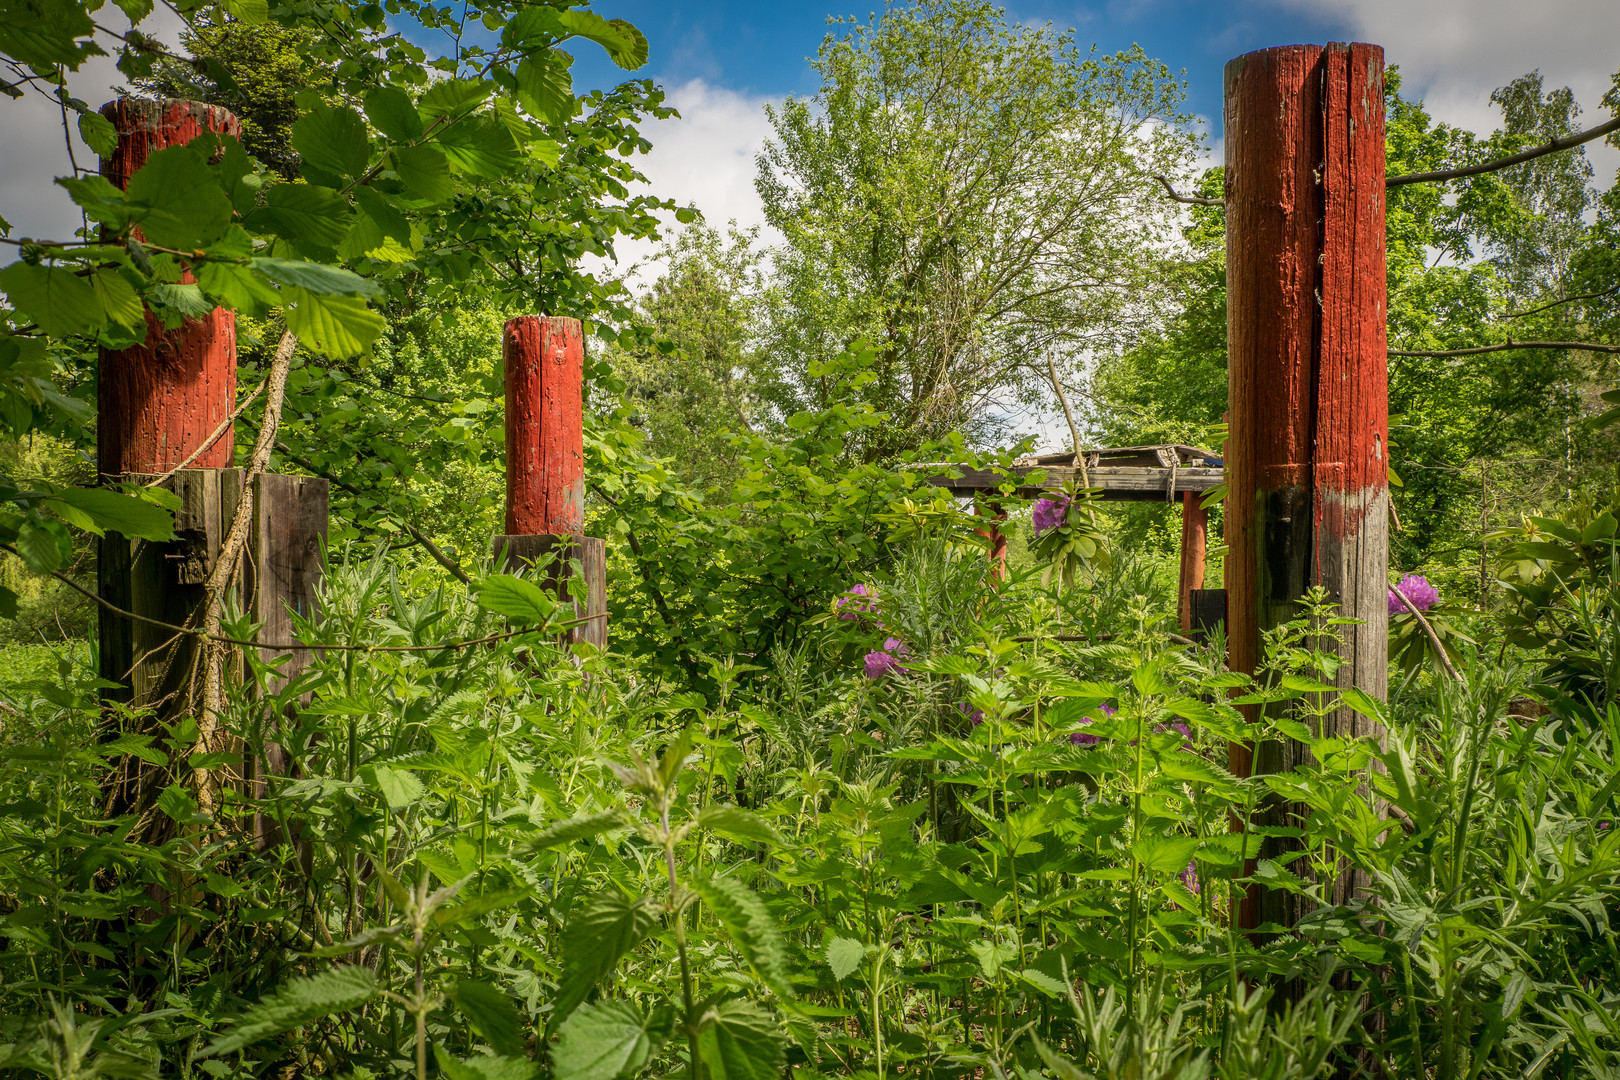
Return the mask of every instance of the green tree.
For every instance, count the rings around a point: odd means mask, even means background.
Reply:
[[[1153,173],[1175,173],[1187,164],[1195,143],[1181,109],[1182,88],[1165,67],[1136,50],[1111,56],[1080,53],[1070,33],[1008,24],[1004,11],[980,0],[921,0],[888,6],[870,21],[826,39],[812,64],[822,83],[816,95],[767,110],[776,135],[760,156],[757,184],[769,222],[785,236],[764,310],[763,345],[782,367],[776,397],[784,413],[827,402],[831,385],[809,373],[860,337],[873,343],[878,358],[863,399],[892,414],[892,423],[870,434],[864,452],[876,456],[958,427],[984,439],[998,434],[1013,406],[1045,397],[1045,356],[1072,364],[1082,351],[1120,342],[1146,323],[1163,292],[1155,268],[1174,216],[1154,191]]]

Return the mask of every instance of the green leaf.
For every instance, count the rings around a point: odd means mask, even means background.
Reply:
[[[112,123],[98,113],[88,111],[78,114],[77,125],[80,136],[91,151],[101,157],[111,157],[116,150],[117,142],[117,133]]]
[[[571,118],[576,108],[569,67],[571,58],[564,53],[549,51],[524,59],[518,66],[515,73],[518,101],[531,115],[547,124],[559,125]]]
[[[492,82],[470,79],[449,79],[434,83],[419,99],[417,108],[422,117],[430,120],[442,117],[458,119],[477,109],[488,97],[494,86]]]
[[[1132,847],[1132,852],[1138,860],[1150,869],[1162,873],[1179,873],[1187,867],[1200,843],[1198,837],[1143,835]]]
[[[382,292],[375,282],[343,268],[320,263],[276,258],[257,258],[252,261],[253,268],[272,281],[285,286],[295,287],[322,294],[369,298],[378,298]]]
[[[249,25],[258,25],[267,22],[269,18],[269,7],[268,0],[218,0],[221,7],[243,23]]]
[[[104,268],[97,270],[89,280],[106,320],[133,331],[139,330],[143,335],[147,327],[146,309],[134,287],[117,270]]]
[[[400,148],[393,154],[394,170],[412,196],[429,203],[437,203],[449,198],[456,190],[444,152],[434,143]]]
[[[343,966],[314,976],[292,979],[238,1019],[235,1026],[204,1049],[198,1056],[206,1057],[235,1052],[253,1043],[291,1030],[331,1014],[350,1011],[370,1000],[377,991],[376,978],[370,970],[355,966]]]
[[[518,622],[529,623],[544,623],[557,609],[557,601],[533,582],[510,575],[498,574],[486,578],[478,588],[477,599],[479,606]]]
[[[786,945],[776,921],[760,897],[745,885],[730,876],[718,876],[696,883],[694,890],[726,929],[734,944],[760,980],[783,1000],[790,1000],[793,994],[788,974]]]
[[[437,1043],[433,1043],[433,1050],[441,1075],[448,1080],[540,1080],[542,1074],[539,1064],[521,1057],[478,1055],[460,1061],[448,1053]]]
[[[825,950],[825,958],[836,980],[842,981],[857,969],[864,959],[866,951],[864,944],[857,940],[835,936],[828,939]]]
[[[149,297],[158,315],[163,318],[165,326],[171,329],[180,324],[173,316],[195,319],[207,317],[215,310],[215,305],[207,299],[198,285],[193,283],[178,284],[158,284],[151,287]]]
[[[779,1025],[762,1007],[752,1001],[730,1000],[709,1009],[702,1018],[703,1026],[699,1035],[699,1053],[713,1080],[774,1080],[781,1075],[785,1058],[785,1039]]]
[[[282,183],[269,188],[265,196],[265,205],[246,215],[245,224],[250,228],[273,233],[302,248],[319,252],[333,252],[348,234],[353,222],[353,209],[343,197],[330,188],[304,183]]]
[[[92,285],[65,268],[17,262],[0,270],[0,289],[6,293],[13,307],[37,325],[44,334],[55,337],[92,333],[102,325],[102,310]]]
[[[93,175],[80,178],[56,178],[55,183],[67,190],[74,201],[90,220],[106,224],[119,231],[128,222],[131,212],[125,192],[114,185],[104,177]]]
[[[635,70],[647,62],[649,52],[647,40],[635,26],[621,19],[606,19],[590,11],[567,10],[557,13],[557,21],[566,33],[593,41],[602,46],[616,65],[627,70]]]
[[[560,1028],[558,1041],[553,1050],[554,1080],[623,1080],[636,1074],[650,1063],[673,1032],[675,1020],[674,1009],[666,1005],[654,1009],[650,1016],[645,1016],[630,1003],[623,1001],[604,1001],[590,1004],[574,1012]]]
[[[1055,998],[1062,998],[1066,996],[1066,990],[1063,983],[1059,980],[1046,973],[1033,968],[1026,968],[1017,973],[1017,979],[1046,995]]]
[[[397,769],[384,764],[366,765],[361,774],[380,792],[390,810],[404,809],[414,805],[426,795],[426,789],[420,779],[407,770]]]
[[[355,179],[365,174],[369,162],[370,146],[365,122],[358,112],[346,107],[335,108],[319,104],[293,124],[291,141],[293,148],[299,153],[303,164],[331,177]]]
[[[403,262],[411,259],[419,242],[414,236],[409,222],[377,192],[369,188],[358,188],[355,193],[359,211],[355,226],[340,249],[340,253],[348,258],[367,257],[390,262]]]
[[[453,986],[449,996],[471,1025],[499,1056],[520,1057],[525,1053],[519,1014],[511,998],[487,983],[469,980],[458,980]]]
[[[62,541],[53,530],[30,524],[23,525],[19,532],[16,544],[17,549],[30,568],[40,573],[49,573],[61,567],[65,561]]]
[[[288,328],[300,337],[314,351],[338,359],[363,355],[386,328],[386,320],[368,308],[363,300],[354,297],[324,296],[299,288],[288,288],[285,293]]]
[[[48,71],[60,63],[75,71],[89,55],[101,55],[104,51],[93,42],[94,25],[83,3],[60,0],[0,0],[0,52],[42,72]]]
[[[599,981],[610,974],[625,955],[645,938],[659,924],[654,905],[645,897],[628,898],[611,884],[577,909],[569,920],[562,944],[563,967],[551,1019],[552,1026],[560,1023],[581,1004]]]
[[[131,178],[127,191],[132,216],[149,242],[155,245],[189,252],[203,247],[222,237],[231,224],[233,208],[229,197],[201,155],[188,146],[172,146],[153,153]]]
[[[408,94],[397,86],[387,85],[369,92],[364,99],[364,108],[367,116],[377,130],[390,139],[402,142],[412,141],[423,135],[423,122]]]
[[[697,827],[709,830],[720,836],[742,843],[758,843],[780,847],[785,841],[778,831],[767,821],[755,813],[732,805],[717,804],[707,807],[701,811],[694,822]]]
[[[164,542],[174,539],[172,515],[159,507],[136,497],[100,488],[69,488],[56,493],[56,500],[80,511],[94,521],[97,532],[106,531],[157,542]]]
[[[170,784],[160,795],[156,801],[156,807],[177,824],[189,824],[199,812],[198,805],[192,796],[177,785]]]
[[[237,263],[218,261],[203,261],[194,269],[199,286],[209,295],[224,305],[255,317],[261,317],[283,302],[280,293],[248,266]]]
[[[623,814],[616,810],[590,815],[581,815],[550,825],[521,849],[529,854],[593,837],[620,827],[624,824]]]
[[[486,179],[499,179],[516,170],[523,161],[510,131],[495,116],[481,115],[460,121],[445,130],[437,143],[451,164],[465,172]]]

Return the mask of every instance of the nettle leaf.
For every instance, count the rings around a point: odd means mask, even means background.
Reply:
[[[105,318],[92,285],[65,268],[17,262],[0,270],[0,286],[16,309],[39,326],[44,334],[55,337],[92,333],[104,323]]]
[[[248,214],[244,223],[250,228],[273,233],[302,248],[326,252],[334,251],[347,235],[353,223],[353,210],[347,200],[330,188],[304,183],[282,183],[269,188],[265,196],[265,205]]]
[[[92,526],[84,526],[97,533],[110,532],[157,542],[168,541],[174,539],[172,515],[160,507],[138,498],[101,488],[68,488],[56,494],[54,500],[77,511],[92,522]]]
[[[437,203],[449,198],[456,190],[449,164],[442,149],[437,144],[428,143],[416,146],[400,148],[393,153],[393,168],[411,196],[428,203]]]
[[[477,599],[479,606],[518,622],[543,623],[556,611],[557,601],[533,582],[510,575],[498,574],[486,578],[479,587]]]
[[[594,837],[624,825],[623,816],[618,810],[595,814],[578,816],[555,823],[545,829],[537,836],[523,845],[523,851],[531,854],[543,850]]]
[[[423,121],[407,93],[399,88],[391,85],[378,88],[368,93],[364,100],[365,113],[377,130],[390,139],[402,142],[414,141],[424,133]]]
[[[1132,845],[1131,852],[1138,860],[1150,869],[1162,873],[1178,873],[1187,867],[1200,843],[1198,837],[1144,835]]]
[[[376,977],[364,967],[344,966],[310,977],[292,979],[237,1020],[235,1026],[203,1050],[198,1056],[206,1057],[235,1052],[255,1042],[289,1031],[326,1016],[353,1010],[371,999],[377,991]]]
[[[611,885],[574,911],[563,938],[563,971],[554,1004],[551,1024],[560,1023],[581,1004],[599,981],[611,973],[626,954],[649,935],[658,924],[656,909],[646,897],[629,898]]]
[[[305,165],[330,176],[352,179],[361,177],[366,171],[370,154],[370,144],[365,122],[358,112],[346,107],[334,108],[319,104],[293,124],[291,142]]]
[[[825,950],[825,958],[837,981],[842,981],[855,971],[864,959],[866,951],[864,944],[857,940],[835,936],[828,939]]]
[[[776,921],[760,897],[734,878],[721,876],[696,883],[694,890],[726,929],[733,942],[762,983],[783,999],[791,999],[793,995],[788,975],[786,946]]]
[[[713,832],[728,839],[743,843],[760,843],[777,847],[784,843],[783,837],[768,821],[753,812],[732,805],[718,804],[704,808],[694,820],[696,826]]]
[[[567,10],[557,13],[557,21],[566,33],[593,41],[602,46],[616,65],[627,70],[635,70],[647,62],[649,51],[647,39],[636,27],[622,19],[606,19],[590,11]]]
[[[464,1060],[458,1060],[447,1052],[436,1041],[433,1045],[434,1054],[442,1076],[449,1080],[540,1080],[541,1070],[538,1064],[523,1057],[492,1055],[475,1055]]]
[[[499,179],[517,169],[522,162],[522,157],[510,132],[494,115],[481,115],[460,121],[446,129],[437,142],[451,164],[465,172],[486,179]]]
[[[453,986],[449,996],[471,1025],[486,1041],[496,1054],[509,1057],[521,1057],[525,1051],[521,1030],[521,1022],[516,1006],[508,995],[485,982],[459,979]]]
[[[233,208],[229,197],[202,156],[189,146],[173,146],[153,153],[131,179],[127,191],[132,216],[149,242],[155,245],[185,251],[200,249],[223,236],[231,223]]]
[[[367,306],[364,300],[356,297],[324,295],[302,288],[288,287],[284,292],[288,328],[306,342],[312,350],[339,359],[364,355],[386,328],[386,320]]]
[[[709,1009],[703,1017],[698,1043],[700,1056],[714,1080],[773,1080],[781,1074],[785,1059],[785,1038],[780,1026],[766,1010],[756,1003],[743,1000],[730,1000]]]
[[[576,100],[573,93],[570,68],[572,58],[563,52],[548,51],[542,54],[526,58],[518,66],[515,72],[518,101],[531,115],[545,123],[556,125],[564,123],[573,116]]]
[[[648,1065],[674,1032],[675,1010],[667,1005],[657,1007],[648,1015],[643,1015],[631,1002],[607,1001],[590,1004],[575,1011],[561,1027],[552,1058],[555,1080],[620,1080],[634,1075]]]
[[[360,773],[383,797],[390,810],[404,809],[416,804],[426,795],[426,789],[421,780],[408,770],[394,768],[384,764],[366,765]]]

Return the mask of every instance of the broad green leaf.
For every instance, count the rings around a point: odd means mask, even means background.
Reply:
[[[385,764],[367,765],[362,773],[382,795],[390,810],[404,809],[414,805],[426,795],[426,789],[420,780],[408,770],[394,768]]]
[[[13,307],[28,319],[36,323],[44,334],[55,337],[94,333],[103,323],[102,310],[92,285],[65,268],[19,262],[0,270],[0,289],[5,292]]]
[[[525,110],[542,122],[554,125],[562,124],[572,117],[575,107],[569,64],[571,58],[565,53],[550,51],[542,54],[528,57],[519,64],[515,72],[518,100]]]
[[[440,118],[458,119],[477,109],[488,97],[494,87],[493,82],[471,79],[450,79],[437,82],[421,95],[417,108],[422,117],[429,120]]]
[[[699,1035],[699,1053],[713,1080],[777,1080],[782,1071],[785,1058],[785,1038],[777,1021],[757,1003],[743,1000],[729,1000],[709,1009],[702,1018],[703,1026]]]
[[[90,220],[109,225],[116,230],[121,230],[130,218],[131,211],[125,193],[99,174],[77,178],[57,178],[55,183],[67,190],[74,201]]]
[[[304,164],[329,177],[357,179],[365,173],[369,160],[370,148],[366,125],[360,114],[349,108],[334,108],[320,104],[293,124],[291,139]]]
[[[462,979],[453,984],[449,997],[474,1029],[481,1035],[498,1056],[521,1057],[525,1051],[519,1014],[512,1000],[508,995],[485,982]]]
[[[237,1020],[236,1025],[204,1049],[198,1056],[207,1057],[235,1052],[258,1041],[289,1031],[326,1016],[350,1011],[369,1001],[377,992],[376,978],[366,967],[342,966],[314,976],[291,979]]]
[[[158,284],[151,287],[148,296],[158,316],[164,321],[164,325],[171,329],[178,325],[177,316],[182,318],[199,319],[206,317],[215,310],[215,305],[207,299],[200,287],[194,283],[178,284]]]
[[[825,950],[825,958],[836,980],[841,981],[845,979],[859,967],[865,956],[866,948],[860,941],[843,937],[833,936],[828,939]]]
[[[622,19],[608,19],[589,11],[567,10],[557,13],[558,22],[566,33],[593,41],[602,46],[614,63],[625,70],[634,70],[644,65],[648,58],[648,42],[638,29]]]
[[[172,146],[153,153],[132,177],[127,190],[128,201],[142,233],[151,244],[188,252],[202,248],[223,236],[231,223],[233,208],[229,197],[202,156],[189,146]]]
[[[269,18],[269,7],[268,0],[218,0],[221,7],[244,24],[257,25],[267,22]]]
[[[0,52],[42,72],[49,71],[60,63],[75,71],[89,55],[101,55],[104,51],[93,42],[95,28],[84,4],[62,0],[0,0]]]
[[[624,824],[624,816],[618,811],[608,811],[602,813],[578,816],[553,824],[545,829],[537,836],[523,845],[523,852],[532,853],[590,838],[620,827]]]
[[[313,351],[339,359],[363,355],[386,328],[386,320],[367,307],[364,300],[353,297],[320,295],[301,288],[288,287],[284,292],[288,327]]]
[[[486,179],[500,179],[517,169],[523,160],[510,132],[495,116],[482,115],[459,121],[445,130],[437,142],[450,163],[464,172]]]
[[[174,539],[172,515],[161,508],[136,497],[100,488],[69,488],[57,493],[56,500],[76,509],[94,521],[97,531],[115,532],[127,536],[161,542]]]
[[[280,293],[249,266],[238,263],[219,261],[205,261],[198,264],[195,271],[199,286],[209,295],[226,306],[252,316],[261,317],[283,302]]]
[[[585,999],[598,982],[610,974],[626,954],[644,939],[658,924],[655,906],[645,897],[628,898],[614,886],[610,885],[575,910],[568,922],[562,941],[563,967],[550,1022],[554,1026],[568,1017]]]
[[[194,798],[178,785],[171,784],[161,793],[156,801],[156,807],[177,824],[189,824],[199,812],[199,807]]]
[[[544,623],[556,611],[557,603],[555,599],[533,582],[512,575],[498,574],[487,578],[479,585],[477,597],[479,606],[518,622],[529,623]]]
[[[449,198],[456,189],[444,152],[436,145],[431,143],[395,150],[393,157],[394,170],[411,196],[429,203],[437,203]]]
[[[96,271],[89,279],[103,313],[108,321],[129,329],[144,332],[146,328],[146,309],[134,287],[115,269],[104,268]]]
[[[476,1054],[461,1061],[455,1058],[436,1042],[432,1045],[441,1076],[448,1080],[541,1080],[542,1072],[539,1064],[521,1057]]]
[[[1021,981],[1048,996],[1055,998],[1062,998],[1066,996],[1066,990],[1063,983],[1058,979],[1046,973],[1033,968],[1025,968],[1018,972],[1017,978]]]
[[[968,947],[977,959],[983,976],[987,979],[993,979],[1000,970],[1009,962],[1017,958],[1018,952],[1017,947],[1009,943],[979,940],[968,943]]]
[[[111,157],[116,150],[117,140],[117,133],[112,123],[98,113],[88,111],[78,114],[77,127],[81,137],[89,148],[100,157]]]
[[[269,188],[265,195],[265,205],[248,214],[244,222],[249,228],[271,232],[304,249],[321,252],[333,252],[352,228],[353,210],[348,201],[330,188],[304,183],[281,183]]]
[[[398,87],[390,85],[371,90],[364,99],[365,112],[375,128],[386,137],[395,141],[408,142],[419,138],[423,132],[423,122],[408,94]]]
[[[752,812],[732,805],[716,804],[703,809],[694,821],[696,826],[713,832],[728,839],[744,843],[759,843],[777,847],[784,843],[782,836],[767,820]]]
[[[382,293],[375,282],[340,267],[306,261],[275,258],[257,258],[252,261],[253,268],[280,285],[296,287],[322,294],[354,297],[377,298]]]
[[[673,1032],[675,1019],[673,1007],[665,1006],[656,1007],[650,1016],[643,1016],[631,1003],[624,1001],[601,1001],[579,1008],[562,1024],[552,1056],[555,1080],[623,1080],[634,1075],[650,1063]]]
[[[759,896],[732,876],[718,876],[696,883],[694,890],[727,931],[733,943],[759,979],[783,1000],[791,999],[793,994],[789,978],[786,946],[776,920]]]
[[[1144,835],[1132,846],[1132,852],[1138,860],[1150,869],[1162,873],[1177,873],[1186,869],[1200,843],[1198,837]]]

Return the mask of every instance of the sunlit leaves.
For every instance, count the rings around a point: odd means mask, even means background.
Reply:
[[[570,919],[563,940],[563,973],[555,1001],[552,1024],[556,1024],[567,1017],[586,997],[599,981],[612,972],[622,958],[651,932],[657,923],[654,907],[646,898],[625,896],[617,887],[609,886],[576,909]]]
[[[773,1080],[781,1073],[785,1056],[785,1039],[777,1022],[757,1003],[741,1000],[728,1000],[706,1011],[699,1037],[699,1048],[704,1063],[715,1080]]]
[[[377,990],[376,978],[370,970],[357,966],[342,966],[311,977],[293,978],[238,1019],[235,1026],[206,1047],[198,1057],[214,1056],[235,1052],[261,1039],[272,1037],[328,1015],[350,1010],[369,1000]]]
[[[556,1080],[620,1080],[634,1075],[649,1063],[674,1031],[675,1011],[667,1005],[656,1007],[646,1016],[629,1001],[602,1001],[577,1009],[561,1027],[553,1055]]]
[[[331,253],[344,239],[353,223],[353,210],[348,201],[331,188],[301,183],[282,183],[269,188],[265,195],[265,205],[248,215],[244,222],[251,228],[271,232],[312,253]]]
[[[186,251],[200,248],[220,238],[231,224],[232,206],[216,175],[201,156],[189,146],[172,146],[153,153],[130,180],[127,193],[133,216],[150,242],[156,245]]]
[[[423,122],[408,94],[398,87],[390,85],[381,87],[367,94],[364,101],[366,115],[379,132],[390,139],[402,142],[414,141],[423,134]]]
[[[104,320],[93,286],[67,268],[17,262],[0,270],[0,289],[5,292],[12,305],[35,323],[47,336],[60,337],[93,332]]]
[[[288,327],[313,349],[337,358],[363,355],[387,326],[383,317],[369,308],[364,300],[356,297],[325,295],[302,288],[288,287],[283,292]]]
[[[293,124],[292,145],[300,155],[303,167],[331,178],[357,179],[365,173],[369,159],[370,148],[365,122],[355,110],[318,105]]]

